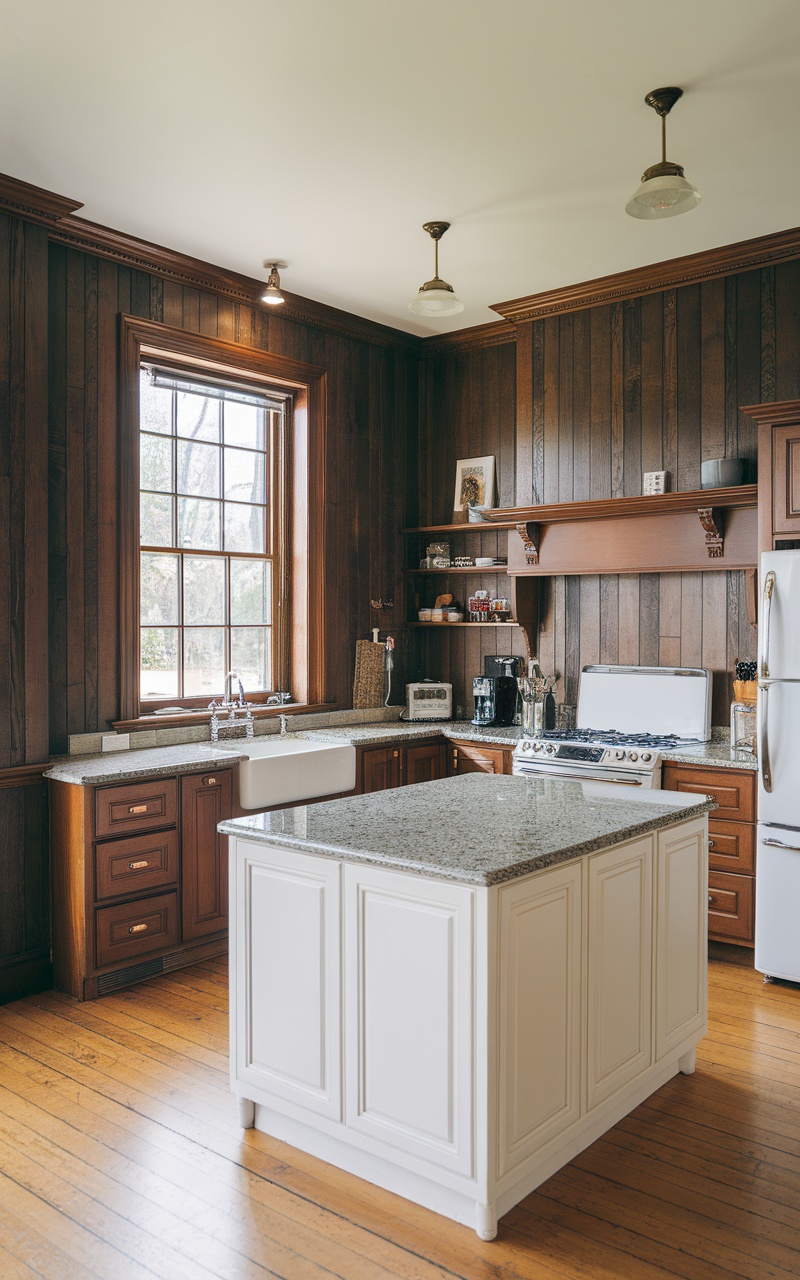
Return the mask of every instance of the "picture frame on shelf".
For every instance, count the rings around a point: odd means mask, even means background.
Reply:
[[[495,455],[458,460],[456,464],[454,503],[454,512],[491,509],[495,504]]]

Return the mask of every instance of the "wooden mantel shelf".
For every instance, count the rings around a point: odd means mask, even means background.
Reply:
[[[592,574],[747,569],[755,567],[757,555],[756,517],[757,485],[752,485],[526,507],[495,509],[487,515],[486,525],[516,529],[509,539],[509,573],[514,574]]]

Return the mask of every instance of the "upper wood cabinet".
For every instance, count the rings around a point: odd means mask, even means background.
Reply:
[[[800,400],[794,400],[746,407],[742,411],[754,418],[759,425],[758,460],[759,476],[759,551],[789,549],[800,546],[800,445]]]

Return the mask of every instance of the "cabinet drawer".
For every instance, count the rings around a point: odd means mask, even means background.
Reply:
[[[749,824],[709,818],[709,869],[753,875],[755,859],[755,827]]]
[[[173,892],[130,903],[106,907],[96,910],[96,940],[97,966],[101,967],[137,957],[178,943],[178,923],[177,894]]]
[[[177,813],[177,787],[175,778],[157,778],[114,787],[97,788],[96,796],[95,833],[98,838],[117,834],[122,835],[175,824]]]
[[[664,764],[661,783],[664,789],[688,793],[711,795],[717,801],[718,809],[711,815],[716,819],[750,822],[755,821],[755,773],[713,768],[706,769]]]
[[[178,841],[175,829],[155,834],[137,836],[98,845],[95,850],[95,896],[100,900],[166,887],[177,883],[178,855]]]
[[[708,921],[709,935],[722,940],[733,940],[741,942],[752,942],[754,918],[754,881],[752,877],[722,872],[708,872]]]
[[[466,773],[481,772],[496,774],[510,773],[510,752],[500,747],[487,747],[466,743],[454,743],[452,745],[452,774],[459,775]]]

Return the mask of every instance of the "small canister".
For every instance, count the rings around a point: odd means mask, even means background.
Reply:
[[[430,622],[432,611],[430,608],[420,608],[418,612],[418,617],[420,622]]]
[[[444,619],[444,610],[441,608],[433,608],[431,611],[430,621],[436,623],[441,623]]]
[[[463,613],[459,610],[451,607],[447,613],[447,622],[452,623],[461,622],[463,619]]]

